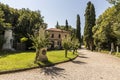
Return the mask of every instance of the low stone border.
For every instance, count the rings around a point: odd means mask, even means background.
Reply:
[[[0,76],[2,74],[6,74],[18,72],[29,70],[39,68],[48,67],[56,65],[67,62],[71,61],[77,58],[78,56],[78,54],[75,58],[65,61],[56,63],[54,64],[44,65],[46,66],[43,65],[34,67],[21,69],[14,70],[4,71],[0,72]]]

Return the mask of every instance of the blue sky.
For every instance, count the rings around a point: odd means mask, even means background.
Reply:
[[[79,14],[81,19],[81,24],[82,32],[83,34],[84,24],[84,15],[87,4],[88,1],[90,1],[94,4],[96,12],[96,17],[97,17],[101,14],[109,7],[110,7],[110,5],[106,0],[0,0],[0,2],[5,3],[3,4],[7,4],[11,7],[19,9],[24,8],[28,8],[32,10],[40,10],[42,15],[44,16],[44,21],[48,24],[48,28],[55,27],[55,26],[57,22],[58,21],[60,25],[64,25],[65,24],[65,20],[67,19],[69,24],[70,25],[74,27],[76,27],[76,15]]]

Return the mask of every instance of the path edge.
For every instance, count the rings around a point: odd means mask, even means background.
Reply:
[[[13,70],[3,71],[0,72],[0,76],[2,74],[6,74],[19,72],[25,71],[38,68],[49,67],[53,66],[64,63],[71,61],[77,58],[78,57],[78,53],[77,56],[71,59],[65,61],[52,64],[47,65],[35,66],[37,67],[26,68]]]

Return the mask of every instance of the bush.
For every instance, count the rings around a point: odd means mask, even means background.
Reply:
[[[29,39],[25,37],[24,37],[23,36],[20,40],[21,43],[25,42]]]

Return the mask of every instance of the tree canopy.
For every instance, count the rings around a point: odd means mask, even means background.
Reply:
[[[120,23],[119,25],[120,21],[120,17],[119,19],[120,15],[120,11],[119,7],[120,9],[120,4],[118,4],[114,6],[110,8],[109,8],[101,15],[99,17],[96,22],[96,24],[93,29],[93,34],[94,32],[93,38],[94,36],[94,42],[97,48],[106,49],[110,50],[110,47],[111,43],[114,43],[114,45],[120,45],[118,44],[120,41],[120,33],[119,35],[120,31]]]
[[[39,29],[40,27],[40,26],[44,28],[48,27],[47,26],[46,22],[45,24],[43,18],[43,17],[38,9],[38,11],[32,11],[29,9],[21,8],[23,9],[16,9],[9,7],[9,6],[2,3],[0,3],[0,34],[3,34],[4,30],[7,29],[12,29],[14,33],[15,38],[16,40],[14,41],[19,42],[20,42],[20,40],[21,38],[26,37],[28,38],[28,34],[33,34],[34,31]],[[31,43],[29,38],[28,41],[25,43],[29,43],[29,42]],[[27,47],[31,46],[29,45],[31,44],[27,44]]]
[[[108,2],[115,5],[119,3],[120,1],[120,0],[107,0]]]

